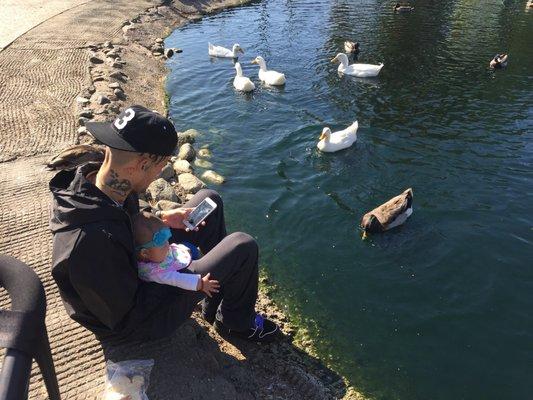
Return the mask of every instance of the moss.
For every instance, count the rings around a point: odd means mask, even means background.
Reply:
[[[368,398],[351,385],[349,381],[338,372],[333,363],[328,360],[318,356],[316,337],[320,334],[320,328],[313,320],[302,317],[298,310],[297,305],[291,304],[286,301],[282,300],[282,293],[269,276],[265,268],[260,268],[259,277],[259,291],[264,297],[273,302],[276,310],[282,314],[283,326],[283,331],[291,336],[292,344],[300,351],[314,358],[317,362],[307,366],[312,370],[319,371],[329,375],[332,370],[337,376],[343,378],[336,384],[328,385],[331,391],[336,392],[336,398],[341,398],[344,400],[364,400]],[[302,356],[301,361],[310,360]],[[322,374],[318,373],[317,376]]]

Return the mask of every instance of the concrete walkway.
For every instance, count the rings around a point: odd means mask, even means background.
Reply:
[[[0,51],[20,36],[41,23],[59,14],[79,5],[87,3],[89,0],[48,0],[44,2],[41,0],[27,0],[23,1],[15,0],[3,0],[0,6]]]
[[[100,42],[122,38],[121,26],[123,22],[136,16],[157,2],[148,0],[80,1],[57,1],[44,2],[35,0],[15,1],[2,2],[0,16],[0,43],[2,47],[12,42],[9,46],[0,52],[0,187],[0,253],[13,256],[28,264],[37,272],[45,287],[48,306],[47,325],[63,399],[94,399],[101,393],[104,373],[104,356],[101,347],[92,334],[70,320],[66,314],[50,274],[51,256],[51,236],[48,231],[49,203],[48,181],[53,174],[43,170],[43,163],[56,151],[76,142],[75,98],[89,80],[87,65],[89,54],[85,47],[88,42]],[[40,374],[34,364],[30,387],[30,399],[42,399],[46,397]],[[0,306],[4,307],[10,303],[4,291],[0,291]]]

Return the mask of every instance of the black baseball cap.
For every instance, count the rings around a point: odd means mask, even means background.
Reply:
[[[139,105],[132,105],[121,112],[118,116],[112,123],[106,122],[86,122],[86,129],[98,140],[109,147],[121,150],[141,153],[145,153],[166,156],[172,155],[176,147],[178,140],[177,133],[173,125],[170,120],[156,112]]]

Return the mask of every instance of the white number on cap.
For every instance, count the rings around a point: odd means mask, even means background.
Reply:
[[[134,118],[135,114],[134,110],[130,108],[129,108],[125,110],[123,118],[117,118],[114,122],[115,127],[118,129],[123,129],[127,124],[130,121]]]

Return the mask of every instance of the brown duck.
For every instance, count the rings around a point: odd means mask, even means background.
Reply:
[[[90,145],[81,144],[83,145],[78,145],[65,149],[51,159],[46,166],[48,170],[57,170],[74,169],[82,165],[92,162],[103,162],[105,153],[103,148]]]
[[[397,12],[403,13],[406,12],[410,12],[414,11],[414,7],[409,5],[410,4],[401,3],[397,2],[393,8],[394,11]]]
[[[413,191],[410,187],[399,195],[393,198],[364,215],[361,221],[361,227],[363,230],[363,239],[366,239],[368,233],[384,232],[404,223],[412,213]]]

